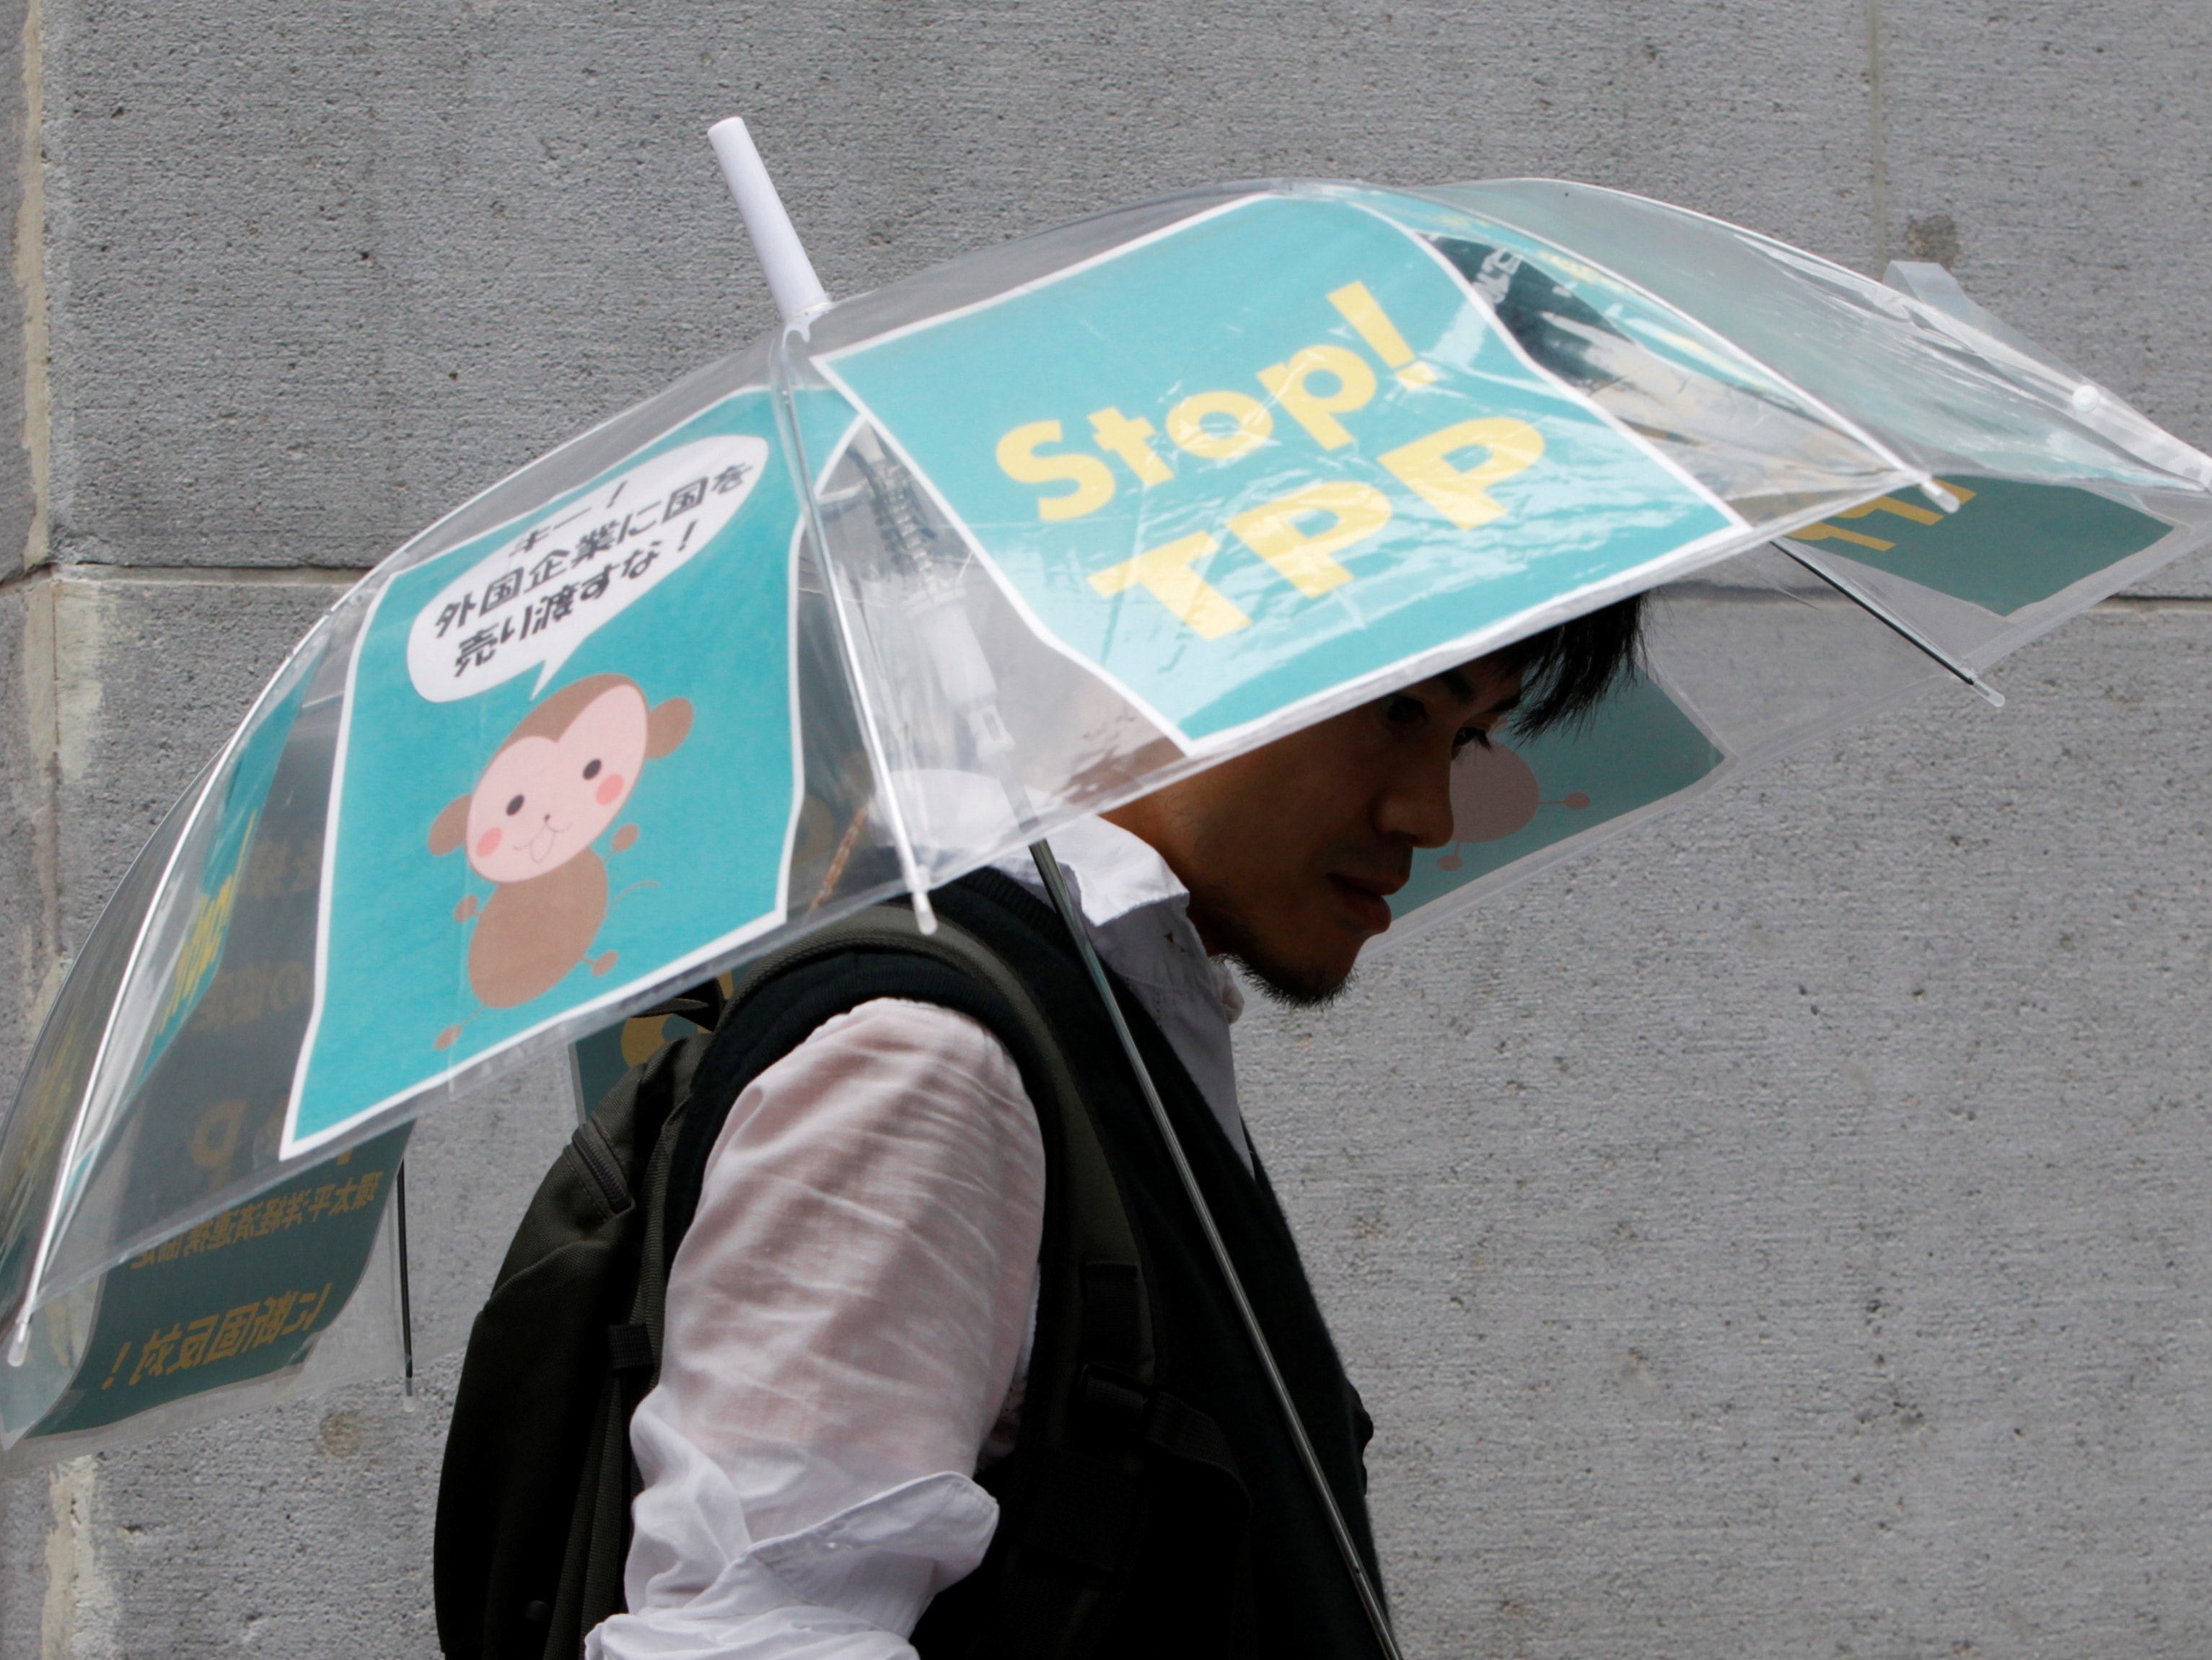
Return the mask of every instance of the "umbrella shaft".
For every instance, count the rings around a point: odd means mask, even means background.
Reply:
[[[398,1287],[403,1360],[403,1395],[410,1404],[416,1393],[404,1164],[404,1159],[395,1171],[393,1199]]]
[[[1388,1660],[1403,1660],[1382,1600],[1364,1565],[1206,1201],[1071,896],[1048,842],[1040,839],[1029,848],[1042,880],[1068,930],[1103,1005],[1251,1343],[1381,1650]]]

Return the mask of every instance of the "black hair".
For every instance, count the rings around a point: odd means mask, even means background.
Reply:
[[[1522,678],[1522,701],[1510,724],[1517,734],[1532,737],[1558,726],[1580,726],[1616,686],[1641,671],[1645,595],[1638,593],[1526,638],[1495,654]]]

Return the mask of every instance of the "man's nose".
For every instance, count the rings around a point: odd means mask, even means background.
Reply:
[[[1449,760],[1411,769],[1394,779],[1378,805],[1376,826],[1385,836],[1425,848],[1447,846],[1453,839],[1454,816],[1450,799],[1450,764]]]

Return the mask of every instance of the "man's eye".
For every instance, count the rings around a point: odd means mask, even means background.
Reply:
[[[1425,705],[1417,698],[1398,694],[1385,699],[1382,709],[1383,717],[1389,724],[1401,727],[1418,725],[1425,719],[1427,711]]]
[[[1486,750],[1492,747],[1492,739],[1488,729],[1479,727],[1471,727],[1462,729],[1455,737],[1454,746],[1455,755],[1470,744]]]

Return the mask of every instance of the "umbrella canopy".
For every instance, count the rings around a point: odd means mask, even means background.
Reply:
[[[0,1305],[13,1337],[0,1378],[0,1439],[68,1446],[189,1399],[302,1378],[392,1229],[408,1121],[535,1052],[581,1037],[856,907],[937,885],[1091,813],[1626,594],[1657,589],[1646,672],[1579,727],[1465,755],[1454,777],[1455,844],[1417,854],[1395,938],[1751,765],[1943,681],[1974,685],[2003,654],[2204,538],[2212,522],[2212,463],[1980,312],[1937,267],[1895,267],[1885,286],[1747,231],[1622,193],[1542,180],[1403,192],[1296,180],[1198,192],[1079,221],[821,311],[556,450],[441,521],[374,569],[317,624],[132,868],[72,968],[0,1137]]]

